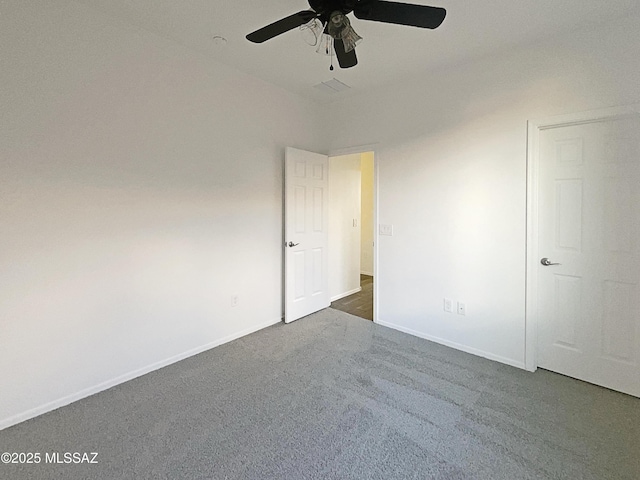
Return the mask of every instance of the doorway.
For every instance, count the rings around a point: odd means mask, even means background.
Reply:
[[[540,367],[636,396],[640,395],[640,245],[637,241],[640,231],[640,111],[636,109],[613,109],[530,124],[529,207],[529,234],[527,296],[527,368]]]
[[[370,320],[374,321],[374,293],[375,209],[375,160],[373,150],[333,156],[329,158],[329,286],[331,307]]]

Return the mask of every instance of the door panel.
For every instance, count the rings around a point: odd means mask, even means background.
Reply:
[[[606,280],[603,283],[603,307],[602,330],[602,356],[614,362],[621,361],[631,364],[635,363],[634,339],[636,327],[633,315],[634,308],[635,284]]]
[[[328,198],[327,194],[328,184],[328,157],[323,155],[287,147],[285,157],[285,318],[287,323],[329,306],[327,249],[328,245]]]
[[[581,311],[582,297],[582,278],[575,276],[554,274],[554,284],[555,305],[553,323],[557,326],[554,330],[555,335],[554,340],[554,345],[569,348],[575,351],[580,351],[580,346],[577,337],[577,333],[579,326],[577,324]]]
[[[638,116],[623,117],[545,129],[540,132],[538,244],[540,255],[559,265],[538,265],[538,363],[541,367],[640,397],[640,257],[637,240],[640,233],[640,121]]]
[[[556,212],[555,216],[556,220],[555,230],[556,248],[566,250],[577,252],[581,252],[582,238],[582,195],[583,187],[581,179],[564,179],[560,180],[556,180],[556,195],[555,204]]]

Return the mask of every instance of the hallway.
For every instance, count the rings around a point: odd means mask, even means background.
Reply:
[[[373,320],[373,276],[361,275],[360,277],[361,291],[330,303],[332,308],[369,320]]]

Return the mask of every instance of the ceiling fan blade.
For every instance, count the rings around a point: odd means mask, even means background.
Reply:
[[[261,43],[302,25],[310,21],[318,15],[315,12],[310,10],[306,10],[294,14],[284,18],[251,33],[246,36],[247,40],[256,43]]]
[[[354,6],[354,14],[358,19],[374,21],[433,29],[437,28],[444,20],[447,12],[444,8],[411,4],[381,0],[362,0]]]
[[[355,49],[351,50],[350,52],[346,52],[342,39],[338,38],[339,39],[334,39],[334,48],[338,62],[341,68],[349,68],[354,66],[358,63],[355,51]]]

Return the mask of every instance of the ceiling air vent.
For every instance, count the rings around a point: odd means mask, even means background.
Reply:
[[[351,87],[338,80],[334,78],[333,79],[325,82],[319,83],[313,87],[325,93],[330,94],[334,94],[351,88]]]

